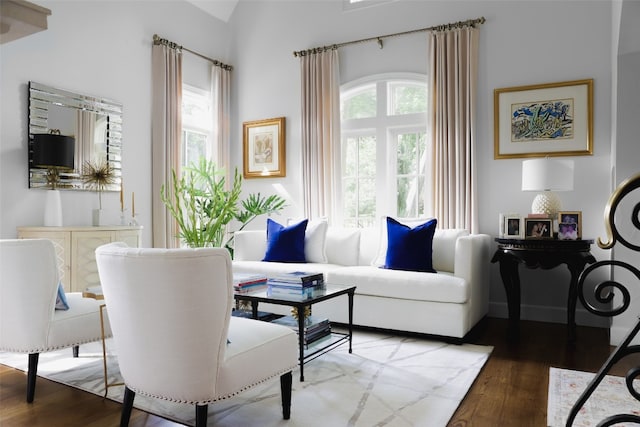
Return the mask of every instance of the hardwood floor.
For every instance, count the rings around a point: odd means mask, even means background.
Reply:
[[[506,320],[489,318],[481,322],[468,340],[473,343],[494,346],[494,351],[466,397],[448,424],[452,427],[474,426],[527,427],[546,427],[546,415],[549,366],[596,372],[613,349],[608,344],[607,330],[598,328],[578,327],[578,338],[574,347],[566,343],[566,326],[557,324],[521,321],[521,340],[517,343],[507,343],[506,338]],[[76,389],[38,378],[35,401],[32,405],[25,402],[26,377],[23,372],[0,365],[0,426],[5,427],[55,427],[59,426],[108,427],[119,425],[120,404]],[[181,425],[134,409],[130,425],[134,427],[167,427]],[[636,358],[621,363],[612,374],[624,375],[632,363],[640,364],[640,360]]]

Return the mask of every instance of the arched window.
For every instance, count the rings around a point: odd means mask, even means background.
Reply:
[[[339,210],[342,224],[348,227],[365,227],[373,225],[380,216],[385,215],[403,218],[425,216],[425,185],[427,181],[426,171],[428,152],[426,133],[427,115],[427,89],[426,76],[418,74],[396,73],[367,77],[341,86],[341,193]]]

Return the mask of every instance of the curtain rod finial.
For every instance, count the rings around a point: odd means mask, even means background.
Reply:
[[[383,49],[383,42],[381,38],[379,37],[378,36],[377,41],[378,45],[380,49]]]

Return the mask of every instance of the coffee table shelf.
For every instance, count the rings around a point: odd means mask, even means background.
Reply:
[[[265,318],[266,321],[270,319],[257,309],[260,302],[288,306],[296,309],[298,314],[298,330],[300,377],[300,381],[304,381],[304,364],[328,352],[345,343],[349,345],[348,352],[352,353],[353,300],[356,286],[347,286],[326,284],[324,289],[314,290],[312,295],[306,296],[296,296],[292,295],[280,296],[272,296],[265,290],[242,294],[234,294],[234,300],[239,301],[248,301],[251,305],[251,317],[255,319]],[[310,344],[305,349],[304,338],[304,323],[306,307],[310,307],[316,303],[337,297],[343,295],[348,295],[348,333],[331,331],[331,335]]]

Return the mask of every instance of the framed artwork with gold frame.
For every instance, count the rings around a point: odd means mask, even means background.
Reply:
[[[286,177],[285,134],[285,117],[276,118],[244,122],[243,125],[243,177],[246,178]]]
[[[593,79],[494,89],[494,158],[499,159],[562,156],[593,155]]]

